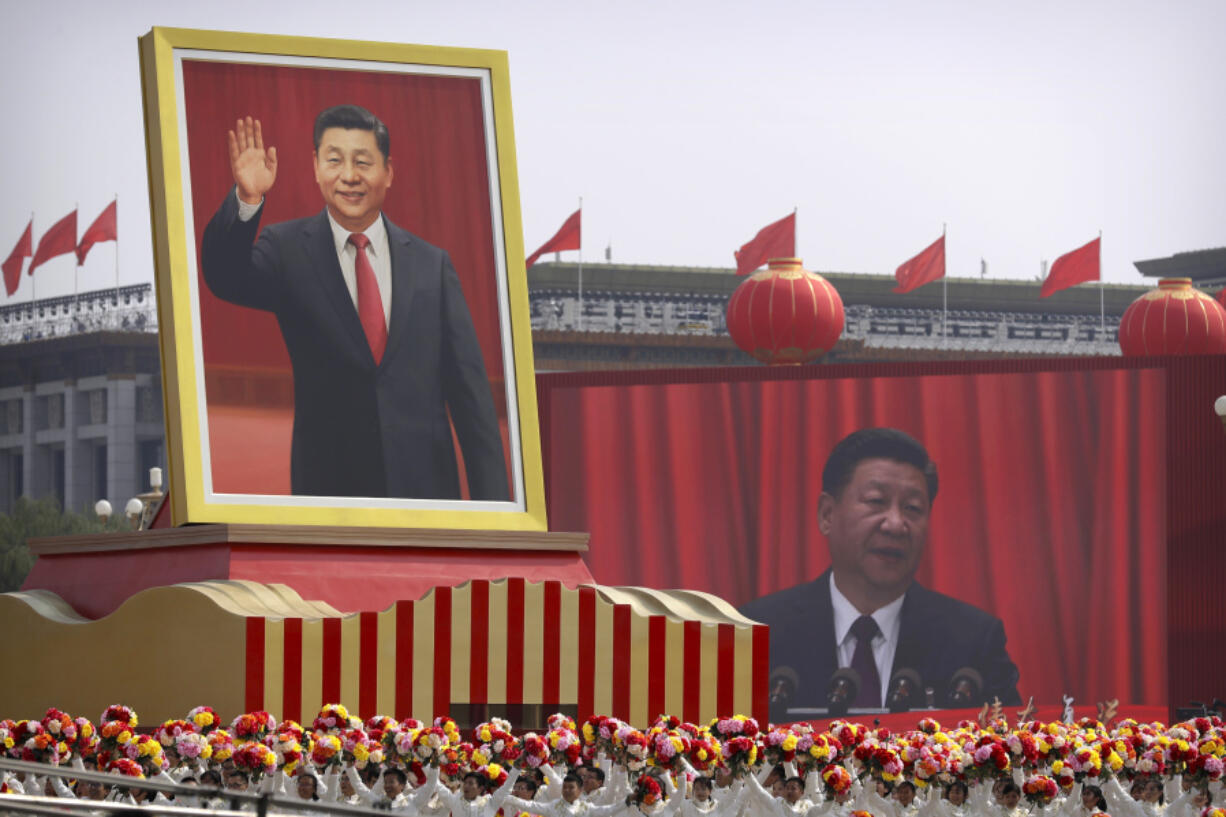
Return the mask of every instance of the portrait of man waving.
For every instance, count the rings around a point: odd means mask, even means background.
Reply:
[[[224,301],[273,313],[285,343],[293,372],[293,421],[290,473],[293,495],[451,499],[462,497],[452,432],[455,426],[471,500],[507,501],[509,493],[503,445],[491,390],[469,308],[448,253],[394,224],[382,209],[395,175],[388,129],[372,112],[355,105],[339,105],[319,112],[314,125],[313,174],[325,206],[315,215],[259,228],[265,197],[274,195],[279,170],[275,146],[266,145],[261,121],[246,116],[226,134],[233,185],[204,231],[201,256],[203,277],[210,291]]]

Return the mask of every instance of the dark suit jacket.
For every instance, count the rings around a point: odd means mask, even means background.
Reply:
[[[978,608],[913,583],[907,591],[900,614],[899,640],[892,671],[909,667],[919,673],[925,685],[935,689],[937,706],[943,705],[947,687],[954,673],[965,666],[975,668],[984,678],[983,701],[998,697],[1005,705],[1021,704],[1016,686],[1020,674],[1006,651],[1003,622]],[[801,684],[791,700],[793,707],[824,707],[828,681],[838,667],[830,589],[831,573],[829,569],[815,580],[756,599],[740,607],[741,614],[770,626],[770,664],[772,672],[778,667],[790,667],[798,674]]]
[[[292,493],[309,495],[459,499],[460,491],[448,410],[461,446],[472,499],[507,500],[509,495],[502,441],[481,352],[458,278],[447,253],[385,220],[392,264],[392,297],[387,346],[377,367],[342,275],[326,210],[316,216],[268,226],[257,236],[260,214],[246,222],[239,221],[237,199],[232,189],[206,228],[202,246],[202,271],[212,293],[225,300],[275,314],[292,362],[295,402],[291,465]]]

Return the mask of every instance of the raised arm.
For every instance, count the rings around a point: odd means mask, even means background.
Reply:
[[[482,810],[482,817],[494,817],[502,806],[504,801],[508,798],[513,787],[520,774],[520,769],[514,766],[508,773],[506,781],[492,794]]]
[[[540,768],[547,782],[544,800],[555,800],[561,797],[564,776],[557,771],[550,763],[544,763]]]
[[[277,170],[276,148],[269,146],[266,150],[263,138],[261,122],[249,116],[237,120],[235,129],[227,132],[227,141],[231,170],[239,199],[250,205],[259,205],[275,182]]]
[[[411,810],[415,813],[419,813],[426,806],[430,799],[439,789],[440,767],[431,765],[426,772],[426,781],[412,792],[408,798]]]

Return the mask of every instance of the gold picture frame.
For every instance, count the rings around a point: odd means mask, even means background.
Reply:
[[[544,531],[547,527],[507,56],[498,51],[154,27],[139,40],[144,101],[165,408],[172,524],[214,523]],[[338,88],[383,99],[414,147],[446,141],[460,145],[437,162],[423,146],[402,162],[396,148],[398,133],[391,126],[399,208],[434,223],[435,233],[462,236],[452,250],[497,408],[510,489],[510,500],[368,496],[301,496],[283,489],[250,490],[250,480],[267,468],[279,481],[289,465],[279,461],[287,436],[285,403],[293,389],[267,329],[278,316],[218,302],[200,278],[200,235],[218,198],[218,156],[225,156],[225,130],[235,128],[232,102],[255,99],[248,113],[267,122],[263,133],[282,152],[277,183],[311,187],[303,153],[314,146],[301,131],[307,113],[339,101]],[[437,112],[416,99],[440,99],[466,123],[461,130],[423,123]],[[473,195],[446,192],[447,205],[434,206],[454,182],[445,167],[460,167]],[[301,216],[322,213],[318,197],[308,207],[289,195],[276,203]],[[486,273],[466,275],[460,257],[467,255]],[[478,215],[468,220],[446,216],[466,209]],[[248,363],[263,355],[273,363]],[[280,220],[269,212],[263,225]]]

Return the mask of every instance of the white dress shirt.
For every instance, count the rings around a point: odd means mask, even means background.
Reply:
[[[901,622],[900,614],[905,594],[870,614],[878,626],[879,634],[872,639],[872,647],[881,685],[879,701],[884,701],[887,693],[899,636]],[[832,574],[830,584],[834,629],[837,650],[838,664],[840,668],[850,667],[858,640],[850,631],[855,621],[860,617],[861,613],[839,590]]]
[[[380,294],[386,324],[390,322],[390,315],[392,291],[392,274],[389,242],[384,221],[381,214],[364,232],[369,240],[366,252],[374,273]],[[348,242],[350,232],[336,222],[330,211],[325,211],[330,225],[344,282],[356,310],[358,303],[356,272],[356,247]],[[238,219],[245,222],[253,218],[263,205],[263,201],[257,205],[248,204],[238,197],[235,189],[235,195],[238,202]]]

